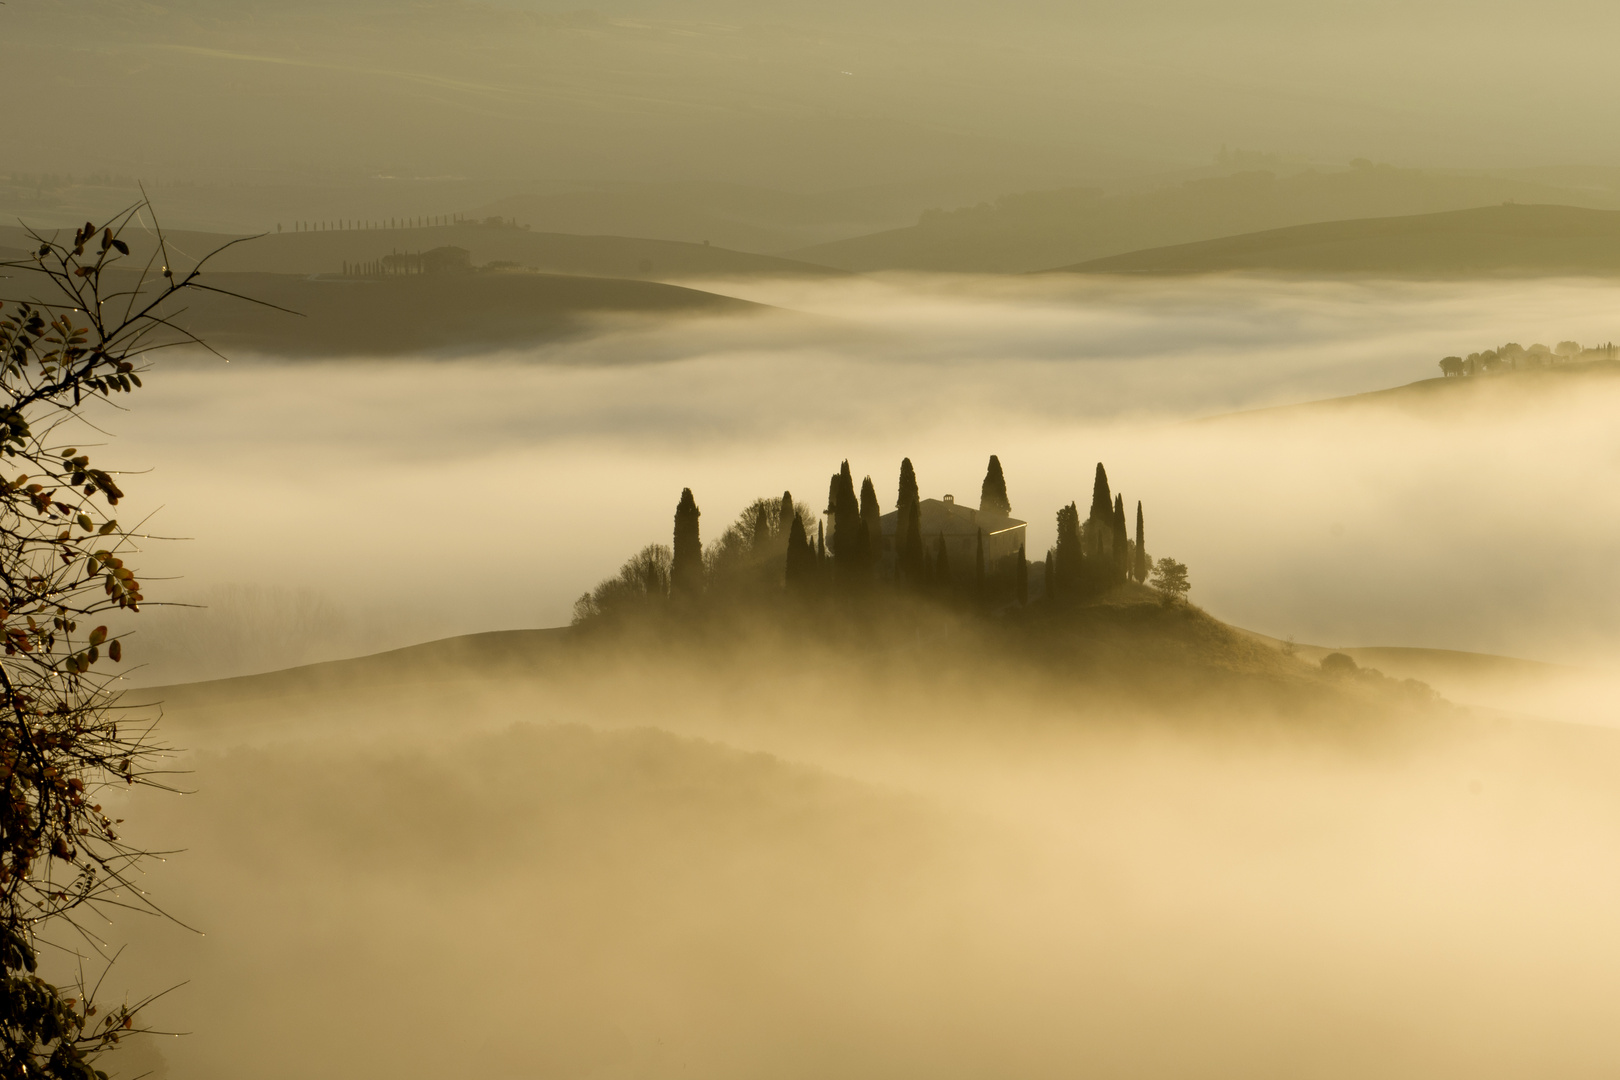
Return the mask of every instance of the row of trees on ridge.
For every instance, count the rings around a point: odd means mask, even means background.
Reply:
[[[1083,520],[1075,501],[1056,511],[1057,541],[1033,570],[1027,557],[1024,522],[1013,518],[1001,462],[990,456],[976,511],[946,499],[923,500],[910,458],[901,461],[894,512],[884,516],[870,475],[857,488],[847,460],[830,478],[826,509],[818,513],[790,494],[755,499],[706,549],[701,541],[701,512],[690,488],[683,489],[674,516],[673,545],[648,545],[574,605],[576,623],[668,598],[687,603],[704,596],[734,598],[775,594],[856,595],[886,587],[991,609],[1032,602],[1065,603],[1092,599],[1128,584],[1150,584],[1168,599],[1182,598],[1188,590],[1186,566],[1171,559],[1152,560],[1146,551],[1144,511],[1138,501],[1131,538],[1123,496],[1111,492],[1104,465],[1097,464],[1090,508]]]

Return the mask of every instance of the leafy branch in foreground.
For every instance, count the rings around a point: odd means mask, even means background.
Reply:
[[[23,293],[0,297],[0,711],[0,951],[4,980],[0,1010],[0,1076],[93,1079],[93,1058],[137,1028],[138,1003],[98,1010],[91,987],[62,990],[39,974],[41,947],[59,949],[62,961],[112,958],[84,915],[106,917],[120,909],[161,912],[131,880],[146,851],[127,842],[98,798],[111,786],[165,786],[155,767],[154,716],[119,707],[107,663],[123,661],[123,640],[108,624],[139,610],[145,595],[127,560],[139,536],[112,516],[124,494],[113,472],[93,464],[67,437],[95,430],[84,414],[88,399],[110,400],[141,388],[147,354],[162,347],[198,341],[173,323],[178,294],[196,288],[201,265],[177,275],[160,231],[152,255],[140,264],[121,234],[151,210],[143,201],[98,227],[88,222],[67,240],[32,233],[37,249],[28,258],[0,264],[5,286]]]

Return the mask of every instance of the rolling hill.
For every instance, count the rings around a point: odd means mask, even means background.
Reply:
[[[1148,189],[1107,194],[1095,188],[1026,192],[964,209],[926,212],[914,226],[798,249],[795,257],[855,271],[898,270],[987,273],[1016,273],[1069,265],[1132,252],[1312,223],[1438,213],[1511,201],[1620,210],[1620,194],[1611,187],[1579,185],[1556,175],[1540,179],[1444,174],[1378,165],[1331,171],[1309,170],[1281,177],[1265,170],[1199,178]]]
[[[759,304],[665,283],[515,271],[455,273],[370,279],[348,279],[260,273],[209,274],[209,285],[263,302],[259,305],[208,292],[188,297],[182,325],[221,352],[248,351],[295,357],[461,354],[505,347],[522,347],[584,333],[593,319],[611,315],[721,315],[766,310]]]
[[[1563,206],[1505,204],[1440,213],[1308,224],[1132,252],[1060,267],[1059,271],[1080,273],[1173,274],[1243,271],[1301,274],[1369,274],[1406,277],[1462,277],[1503,275],[1612,275],[1620,272],[1620,212]]]
[[[655,280],[690,277],[780,275],[826,276],[844,272],[785,258],[739,252],[705,244],[618,236],[594,236],[538,232],[520,228],[467,224],[441,226],[362,228],[272,233],[234,244],[209,261],[208,267],[217,272],[293,274],[336,274],[348,264],[371,262],[395,252],[420,252],[446,246],[466,249],[475,265],[497,262],[554,273]],[[176,231],[166,233],[169,248],[180,255],[179,264],[184,267],[237,238],[226,234]],[[33,245],[22,227],[0,227],[0,247],[28,249]],[[133,227],[124,234],[137,258],[150,254],[152,240]]]

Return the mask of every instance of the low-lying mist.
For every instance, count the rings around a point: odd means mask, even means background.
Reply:
[[[1128,499],[1145,502],[1150,552],[1188,562],[1196,601],[1230,622],[1304,642],[1463,648],[1584,664],[1610,655],[1620,581],[1608,550],[1618,511],[1612,387],[1592,379],[1506,407],[1438,413],[1372,409],[1203,424],[1183,422],[1213,413],[1380,388],[1437,374],[1436,359],[1509,340],[1608,340],[1615,286],[1583,281],[1412,284],[1221,279],[1094,281],[1052,276],[1013,282],[945,278],[726,286],[801,315],[606,325],[587,341],[477,360],[287,364],[261,358],[165,362],[132,414],[111,420],[118,460],[155,471],[128,484],[157,532],[196,539],[154,546],[142,558],[149,575],[184,575],[151,595],[212,604],[208,611],[148,611],[146,682],[259,670],[463,632],[565,623],[573,600],[646,542],[666,541],[679,489],[693,487],[710,540],[753,498],[787,489],[814,505],[840,459],[873,478],[886,510],[893,503],[899,458],[916,462],[924,495],[973,499],[990,452],[1005,464],[1015,515],[1029,519],[1032,558],[1052,541],[1055,508],[1085,494],[1098,459]]]
[[[168,1080],[218,1076],[569,1077],[936,1076],[1605,1076],[1619,1064],[1606,1006],[1618,989],[1616,732],[1506,717],[1504,711],[1606,723],[1613,691],[1599,681],[1550,699],[1525,665],[1444,688],[1457,706],[1392,679],[1340,674],[1139,595],[1136,610],[1096,614],[1085,637],[1061,621],[943,617],[843,636],[830,608],[781,608],[722,633],[616,638],[606,629],[485,637],[342,665],[163,691],[164,728],[189,795],[115,795],[135,841],[178,851],[142,881],[156,901],[198,931],[120,916],[114,939],[130,943],[106,985],[141,992],[183,983],[145,1018],[186,1038],[145,1038],[113,1069]],[[1616,387],[1597,377],[1426,405],[1284,410],[1208,421],[1208,415],[1425,378],[1438,357],[1510,340],[1605,339],[1613,286],[1583,282],[1405,285],[1241,280],[1097,283],[1036,279],[992,288],[955,280],[771,285],[759,298],[797,312],[738,320],[604,325],[594,338],[527,354],[448,362],[166,361],[135,410],[108,423],[118,460],[153,470],[124,484],[164,541],[142,554],[150,593],[210,606],[146,610],[126,648],[147,684],[279,667],[463,632],[562,624],[574,598],[648,541],[667,541],[679,489],[694,488],[711,541],[751,498],[788,489],[812,507],[843,457],[892,504],[898,460],[911,457],[924,495],[972,500],[993,451],[1038,559],[1060,504],[1085,498],[1097,460],[1127,499],[1144,501],[1149,552],[1189,563],[1195,600],[1221,619],[1302,642],[1485,649],[1551,660],[1601,661],[1615,640]]]
[[[142,833],[188,850],[149,874],[149,890],[206,937],[149,920],[137,922],[115,984],[157,987],[190,980],[150,1011],[151,1023],[195,1034],[157,1042],[159,1080],[211,1076],[583,1077],[750,1076],[1435,1076],[1603,1075],[1618,1063],[1606,1016],[1620,960],[1614,739],[1606,730],[1484,723],[1439,705],[1425,714],[1321,687],[1302,707],[1269,711],[1217,692],[1133,708],[1129,682],[1155,678],[1148,662],[1114,671],[1113,691],[1051,669],[976,662],[926,636],[911,651],[830,647],[813,636],[797,643],[551,652],[538,643],[527,665],[433,669],[420,662],[336,675],[170,693],[165,724],[197,795],[141,797],[127,812]]]

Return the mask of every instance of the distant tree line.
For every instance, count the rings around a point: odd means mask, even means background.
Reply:
[[[708,548],[702,544],[699,507],[691,488],[683,489],[675,509],[672,545],[647,545],[574,605],[575,623],[662,605],[691,605],[701,600],[762,600],[772,596],[853,597],[901,593],[988,612],[1036,603],[1074,605],[1122,593],[1149,597],[1148,585],[1166,602],[1180,601],[1189,589],[1186,566],[1170,558],[1151,559],[1146,551],[1144,507],[1136,503],[1132,538],[1122,495],[1112,493],[1103,464],[1096,466],[1090,510],[1083,521],[1074,502],[1057,510],[1057,542],[1033,569],[1026,554],[1025,522],[1014,519],[1001,462],[990,456],[976,511],[945,498],[924,500],[910,458],[901,461],[893,512],[884,515],[870,475],[856,485],[848,460],[830,477],[825,509],[818,513],[789,493],[754,499]]]
[[[462,247],[442,246],[423,252],[393,252],[378,259],[343,263],[343,276],[350,278],[379,279],[390,277],[422,275],[471,270],[471,253]]]
[[[1552,347],[1537,343],[1526,347],[1512,341],[1496,348],[1461,356],[1445,356],[1438,363],[1444,377],[1462,377],[1498,373],[1504,370],[1523,370],[1563,363],[1616,359],[1620,352],[1612,342],[1588,348],[1573,340],[1565,340]]]
[[[389,229],[409,229],[448,226],[469,226],[528,230],[529,226],[519,224],[516,219],[497,216],[474,219],[457,214],[447,215],[403,217],[392,217],[384,219],[342,219],[315,221],[298,220],[293,223],[292,232],[334,231],[371,231]],[[284,231],[279,222],[276,228],[277,233]]]

